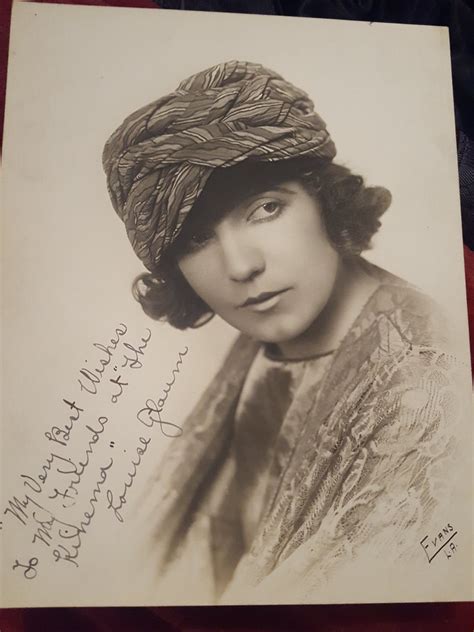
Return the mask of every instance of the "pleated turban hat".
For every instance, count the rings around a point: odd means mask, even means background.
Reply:
[[[162,254],[177,236],[184,221],[214,170],[234,166],[247,159],[255,161],[279,161],[299,157],[316,157],[333,160],[336,151],[323,120],[314,110],[314,105],[306,93],[285,80],[278,74],[256,63],[232,61],[206,69],[181,82],[175,91],[140,109],[126,118],[106,143],[103,154],[103,164],[107,179],[108,190],[115,210],[123,221],[135,252],[150,271],[157,271]]]

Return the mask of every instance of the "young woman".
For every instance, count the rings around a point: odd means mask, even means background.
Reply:
[[[183,81],[176,91],[130,115],[106,143],[104,161],[112,203],[125,224],[131,243],[148,270],[135,281],[134,293],[148,315],[182,329],[202,325],[216,314],[241,332],[223,366],[184,425],[183,435],[174,441],[160,468],[156,523],[161,572],[170,601],[190,603],[282,601],[310,601],[339,568],[362,555],[410,556],[436,504],[436,487],[443,478],[443,462],[452,448],[446,419],[453,416],[450,375],[452,366],[436,305],[416,289],[360,257],[380,225],[379,218],[390,204],[390,193],[381,187],[366,188],[361,177],[334,163],[335,147],[309,96],[272,71],[253,63],[232,62],[213,67]],[[184,592],[188,580],[193,592]]]

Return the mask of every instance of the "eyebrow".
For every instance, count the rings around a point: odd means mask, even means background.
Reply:
[[[297,192],[280,185],[276,185],[264,189],[256,193],[251,194],[243,199],[243,203],[248,203],[255,199],[271,192],[276,191],[295,196]]]

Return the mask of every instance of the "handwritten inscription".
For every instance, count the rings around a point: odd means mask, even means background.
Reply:
[[[107,499],[108,503],[107,508],[113,510],[115,516],[119,522],[123,522],[123,518],[120,511],[127,501],[127,495],[134,482],[138,469],[141,464],[143,455],[144,455],[152,439],[139,436],[139,444],[136,448],[136,459],[132,459],[131,463],[132,467],[128,474],[121,493],[117,500],[115,500],[113,493],[109,488],[107,491]]]
[[[104,456],[104,450],[112,451],[117,443],[109,437],[113,427],[112,414],[132,383],[136,372],[143,368],[152,335],[148,328],[140,337],[133,337],[126,324],[120,323],[107,341],[92,343],[94,357],[86,360],[77,373],[77,397],[65,396],[60,398],[60,414],[64,416],[61,422],[51,426],[44,434],[47,455],[34,472],[25,472],[18,475],[24,492],[17,493],[7,500],[2,513],[29,534],[29,552],[21,551],[11,567],[14,572],[19,573],[27,580],[34,580],[40,573],[40,568],[44,560],[64,564],[70,568],[78,568],[81,547],[96,518],[99,505],[103,505],[119,523],[123,523],[129,495],[157,429],[167,438],[178,438],[182,433],[180,426],[165,416],[166,403],[181,370],[188,348],[179,352],[170,377],[155,398],[147,398],[136,414],[137,439],[134,448],[121,451],[122,456]],[[88,409],[88,398],[96,399],[101,392],[100,405],[105,401],[110,404],[110,413],[92,416]]]
[[[161,431],[165,436],[174,438],[182,435],[182,429],[176,424],[170,421],[165,421],[161,415],[163,411],[168,397],[179,373],[183,362],[183,357],[189,352],[186,346],[184,350],[178,354],[178,359],[172,372],[171,378],[166,384],[158,400],[147,399],[146,405],[137,414],[137,419],[147,427],[151,428],[156,424],[160,427]],[[127,495],[134,482],[139,467],[151,441],[151,436],[145,437],[139,436],[139,444],[136,448],[136,456],[131,462],[131,468],[122,490],[116,501],[113,493],[110,489],[107,491],[108,509],[112,509],[116,518],[119,522],[123,522],[123,518],[120,512],[122,508],[127,502]]]
[[[23,570],[23,576],[27,579],[33,579],[37,576],[37,572],[36,567],[38,563],[38,558],[34,557],[29,560],[26,564],[20,562],[16,559],[12,569],[14,570],[18,568]]]
[[[168,437],[178,437],[182,432],[181,428],[177,425],[170,421],[165,421],[161,416],[170,392],[175,383],[177,375],[179,374],[183,358],[188,352],[187,346],[184,351],[178,354],[179,357],[173,370],[171,378],[163,389],[161,396],[156,401],[150,398],[146,400],[146,405],[137,413],[137,419],[144,425],[151,428],[154,424],[158,424],[163,434]]]
[[[69,423],[64,425],[63,427],[54,426],[53,425],[49,431],[45,433],[45,437],[50,441],[52,441],[64,447],[66,446],[75,423],[80,419],[80,414],[85,411],[77,405],[75,401],[73,402],[63,399],[63,403],[67,405],[70,410],[75,410],[74,414],[69,416]]]
[[[431,536],[427,534],[420,542],[429,563],[430,563],[441,553],[448,559],[452,558],[457,549],[455,538],[458,533],[450,523],[448,523],[436,534]]]

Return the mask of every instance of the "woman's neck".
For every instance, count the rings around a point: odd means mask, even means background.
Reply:
[[[282,357],[303,359],[334,350],[340,343],[367,302],[380,283],[364,271],[359,258],[353,258],[340,260],[335,284],[329,300],[324,309],[308,329],[295,339],[277,344]]]

